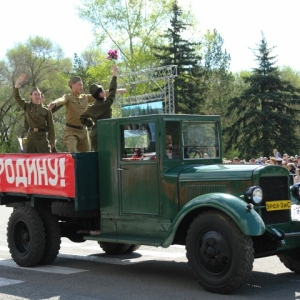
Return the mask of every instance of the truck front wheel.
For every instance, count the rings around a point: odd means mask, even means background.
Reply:
[[[46,238],[44,225],[40,215],[34,208],[23,206],[24,207],[19,207],[13,211],[9,219],[7,229],[7,240],[11,255],[13,259],[19,266],[24,267],[31,267],[37,265],[41,260],[43,256],[45,250]]]
[[[251,238],[243,234],[232,220],[226,215],[217,211],[207,211],[198,215],[191,224],[188,233],[186,241],[186,248],[189,267],[199,283],[207,290],[214,293],[228,294],[240,288],[245,282],[252,270],[254,258],[254,251]]]
[[[300,248],[296,248],[285,253],[278,255],[279,258],[282,263],[289,269],[294,272],[298,274],[300,274]]]

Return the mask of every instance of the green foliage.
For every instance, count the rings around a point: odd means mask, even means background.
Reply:
[[[251,75],[244,77],[244,83],[249,86],[242,93],[242,94],[231,99],[226,116],[233,121],[225,130],[229,137],[225,152],[232,148],[239,151],[240,155],[244,156],[248,159],[251,157],[266,156],[270,156],[273,148],[277,148],[280,152],[297,153],[299,149],[299,141],[295,133],[296,129],[299,124],[297,117],[299,113],[300,97],[300,90],[292,85],[291,82],[282,79],[274,61],[276,57],[271,56],[272,48],[267,48],[267,43],[263,35],[262,40],[255,53],[256,59],[258,62],[258,68],[253,69]]]
[[[204,58],[204,84],[205,88],[203,92],[205,96],[205,114],[216,114],[224,116],[224,107],[226,107],[228,101],[232,96],[234,89],[234,77],[229,70],[231,57],[226,50],[223,50],[223,46],[224,42],[221,36],[220,36],[215,29],[212,33],[209,30],[204,36],[203,48]]]
[[[140,69],[147,68],[151,65],[150,45],[154,43],[159,33],[170,13],[170,6],[171,0],[154,0],[150,1],[144,0],[131,0],[127,1],[111,0],[83,0],[82,5],[78,8],[79,16],[83,19],[91,23],[94,27],[95,40],[98,45],[103,44],[110,44],[112,48],[116,48],[121,55],[121,60],[125,62],[124,67],[129,71],[136,71],[136,68]]]
[[[298,88],[300,88],[300,72],[292,69],[292,68],[288,66],[283,66],[285,67],[281,67],[279,71],[280,73],[280,77],[284,80],[288,81],[294,86]]]

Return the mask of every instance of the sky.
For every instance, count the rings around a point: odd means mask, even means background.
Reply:
[[[231,57],[231,72],[237,72],[258,67],[251,49],[256,49],[261,39],[261,32],[263,32],[269,47],[275,47],[272,54],[277,56],[277,67],[289,66],[296,71],[300,71],[300,40],[299,26],[300,18],[300,0],[185,0],[179,0],[180,5],[190,4],[203,33],[209,30],[216,29],[224,41],[224,48]],[[80,54],[93,42],[92,25],[78,17],[75,6],[80,4],[81,0],[54,0],[50,1],[38,0],[17,0],[11,1],[5,0],[1,2],[0,35],[0,60],[4,59],[7,50],[12,49],[18,43],[24,43],[31,36],[39,36],[50,39],[54,43],[61,47],[67,57],[73,58],[74,53]]]

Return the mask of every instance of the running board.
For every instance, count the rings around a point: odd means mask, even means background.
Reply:
[[[94,235],[84,236],[85,241],[86,240],[92,240],[102,242],[122,243],[140,245],[156,246],[157,247],[162,246],[162,241],[157,239],[151,238],[136,237],[130,236],[123,236],[109,235],[101,234],[99,235]]]

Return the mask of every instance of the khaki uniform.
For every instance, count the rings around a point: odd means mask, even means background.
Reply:
[[[89,94],[82,94],[78,95],[72,92],[63,96],[53,101],[57,106],[65,105],[66,109],[66,125],[64,135],[64,142],[67,147],[69,152],[73,153],[78,152],[84,152],[91,151],[90,141],[88,132],[86,126],[83,126],[80,120],[80,115],[88,108],[89,104],[94,102],[96,100]]]
[[[107,98],[106,96],[106,99],[102,101],[100,100],[96,100],[94,104],[88,107],[86,111],[85,111],[81,114],[80,119],[83,125],[90,126],[93,124],[91,132],[91,139],[92,147],[96,152],[97,150],[97,120],[111,118],[111,105],[112,105],[115,98],[117,86],[117,77],[113,75],[109,88],[109,94]]]
[[[24,127],[26,132],[28,132],[30,127],[29,126],[28,122],[27,121],[26,117],[25,116],[24,123]],[[23,138],[23,150],[25,154],[26,152],[26,144],[27,138]],[[54,143],[54,147],[51,150],[52,153],[57,153],[57,150],[55,145]],[[54,107],[51,112],[52,112],[52,116],[54,112],[58,110],[56,107]],[[41,105],[43,106],[47,109],[49,108],[43,104]]]
[[[25,115],[28,125],[28,130],[25,151],[25,153],[50,153],[49,141],[53,145],[55,141],[55,134],[53,121],[52,114],[48,109],[39,104],[35,104],[31,101],[27,102],[20,97],[19,90],[18,88],[14,88],[14,96],[16,101],[21,108],[25,111]],[[47,139],[47,131],[49,142]]]

